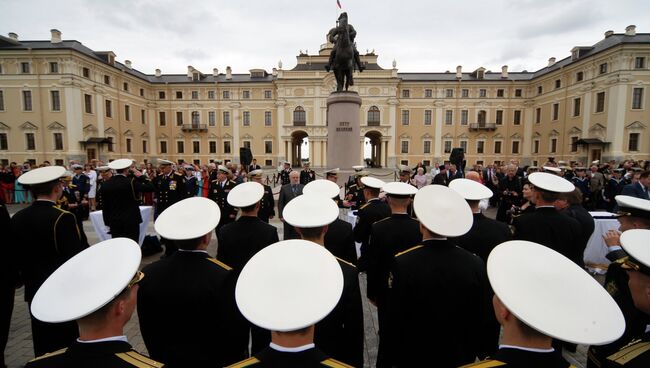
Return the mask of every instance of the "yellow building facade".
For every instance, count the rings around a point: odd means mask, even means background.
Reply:
[[[31,161],[38,164],[46,160],[61,164],[76,160],[132,158],[140,162],[154,162],[158,158],[205,164],[216,159],[238,162],[240,147],[249,147],[260,165],[271,167],[286,159],[296,164],[308,158],[314,167],[326,167],[327,146],[327,97],[335,88],[334,74],[324,71],[332,45],[323,43],[317,55],[301,53],[292,69],[284,69],[281,63],[270,71],[255,68],[247,74],[234,74],[229,66],[224,70],[200,71],[188,65],[187,74],[146,74],[133,68],[131,61],[117,62],[114,52],[90,50],[78,41],[63,40],[59,31],[52,29],[50,40],[22,41],[15,33],[0,37],[0,159],[3,163]],[[480,67],[469,70],[459,65],[455,71],[427,73],[399,73],[395,61],[390,69],[379,66],[374,52],[360,56],[367,69],[354,75],[354,88],[362,97],[359,164],[367,151],[372,165],[391,168],[400,163],[412,166],[421,161],[426,165],[445,162],[454,147],[464,148],[467,164],[487,164],[517,159],[523,164],[542,165],[550,156],[558,160],[585,162],[614,159],[650,159],[648,92],[650,81],[650,34],[637,32],[633,25],[623,33],[606,32],[605,37],[592,46],[574,47],[569,56],[561,60],[549,59],[548,66],[535,72],[509,71],[507,65],[495,73]]]

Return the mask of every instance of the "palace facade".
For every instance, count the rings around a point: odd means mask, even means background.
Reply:
[[[324,71],[332,44],[322,44],[317,56],[301,52],[294,67],[284,70],[281,63],[270,71],[255,68],[247,74],[233,74],[231,68],[206,72],[188,66],[187,74],[146,74],[133,68],[131,61],[118,62],[113,51],[94,51],[75,40],[63,40],[58,30],[52,30],[50,40],[26,41],[11,32],[8,37],[0,36],[0,160],[4,163],[30,161],[38,165],[45,160],[62,165],[70,160],[111,159],[129,157],[141,162],[163,158],[178,161],[205,163],[218,159],[238,161],[240,147],[249,147],[259,164],[271,167],[286,159],[297,165],[302,159],[302,145],[308,141],[307,152],[313,167],[326,167],[327,146],[326,99],[335,88],[334,74]],[[360,56],[367,70],[355,74],[355,90],[362,96],[359,163],[363,161],[364,145],[370,145],[371,161],[377,166],[393,168],[398,163],[414,166],[420,160],[426,165],[447,160],[453,147],[464,148],[468,164],[519,159],[522,164],[542,165],[551,155],[557,160],[589,162],[598,159],[650,159],[650,116],[647,87],[650,83],[650,34],[636,33],[636,26],[629,26],[624,33],[606,32],[604,38],[590,46],[575,46],[565,59],[549,58],[547,67],[534,72],[501,70],[494,72],[481,67],[471,70],[459,66],[453,72],[409,73],[379,66],[375,52]]]

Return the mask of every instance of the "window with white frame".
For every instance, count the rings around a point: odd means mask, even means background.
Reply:
[[[468,110],[461,110],[461,112],[460,121],[461,125],[467,125],[468,123]]]
[[[272,112],[270,111],[265,111],[264,120],[265,126],[271,126],[272,124]]]
[[[209,146],[209,153],[212,154],[216,154],[217,152],[217,142],[213,140],[212,140],[208,142]]]
[[[453,110],[445,110],[445,124],[448,125],[452,125],[453,123]]]
[[[519,149],[520,141],[518,140],[513,140],[511,150],[512,154],[519,154]]]
[[[35,140],[35,134],[33,133],[25,133],[26,145],[26,150],[34,150],[36,149]]]
[[[408,110],[402,110],[401,113],[401,124],[404,125],[409,125],[410,115],[410,111]]]
[[[494,154],[501,154],[502,152],[502,141],[498,140],[496,141],[494,141]]]
[[[199,99],[199,92],[194,90],[195,91],[191,91],[191,99],[195,100]]]
[[[184,153],[184,141],[177,141],[177,153],[181,154]]]
[[[521,110],[514,110],[513,113],[513,125],[520,125],[521,123]]]
[[[196,154],[200,153],[200,141],[195,141],[197,140],[193,141],[192,142],[192,151],[195,155]]]
[[[223,153],[226,154],[230,154],[231,152],[231,141],[227,140],[223,141]]]
[[[63,134],[59,132],[58,132],[53,133],[54,150],[62,150],[64,149],[63,144]]]
[[[208,95],[208,99],[213,99],[211,100],[215,99],[215,91],[213,90],[209,90],[207,94]]]
[[[126,151],[127,153],[131,153],[132,151],[132,139],[130,138],[126,138]]]
[[[223,114],[223,126],[230,126],[230,112],[228,111],[224,111]]]
[[[639,141],[640,133],[629,133],[628,142],[628,151],[635,152],[635,151],[639,151]]]
[[[243,113],[243,117],[242,122],[243,120],[243,126],[250,126],[251,120],[251,118],[250,111],[244,111]]]
[[[52,90],[51,92],[50,90],[51,110],[54,111],[61,111],[60,91],[56,90]]]
[[[209,111],[208,114],[208,122],[210,127],[216,126],[216,112],[214,111]]]
[[[431,140],[424,140],[423,143],[423,154],[430,154],[431,152]]]
[[[265,150],[265,154],[272,154],[273,152],[273,141],[271,140],[265,140],[264,143]]]
[[[477,154],[483,154],[485,150],[485,141],[483,140],[477,140],[476,143],[476,150]]]
[[[559,118],[559,103],[554,103],[552,106],[552,119],[553,121],[557,121]]]
[[[643,96],[644,88],[634,88],[633,90],[632,103],[632,109],[643,109]]]
[[[577,97],[579,98],[574,98],[573,103],[573,117],[577,117],[580,116],[581,108],[581,98]]]
[[[409,152],[409,141],[406,140],[402,140],[401,143],[401,153],[404,154],[408,154]]]
[[[444,153],[451,153],[452,147],[452,140],[444,140],[443,143]]]
[[[550,144],[549,151],[551,153],[556,153],[557,151],[557,146],[558,140],[556,137],[552,137],[550,140]]]
[[[468,98],[469,96],[469,89],[462,89],[461,92],[461,96],[464,98]]]
[[[32,95],[31,91],[25,90],[23,92],[22,90],[23,104],[23,110],[26,111],[32,111]]]
[[[454,94],[454,90],[452,89],[447,89],[446,88],[445,93],[446,98],[453,98]]]
[[[459,143],[460,148],[463,149],[463,152],[468,152],[468,141],[466,140],[460,140]]]
[[[570,138],[571,142],[570,149],[572,153],[576,152],[578,151],[578,147],[577,143],[579,139],[579,137],[577,136],[571,136]]]
[[[432,89],[425,89],[425,98],[432,98]]]
[[[162,154],[166,154],[167,152],[167,141],[163,140],[159,142],[159,147],[161,155]]]
[[[540,143],[539,139],[534,139],[532,143],[533,143],[532,152],[532,153],[536,154],[539,153],[539,147]]]
[[[432,110],[425,110],[424,113],[424,125],[431,125],[432,123]]]

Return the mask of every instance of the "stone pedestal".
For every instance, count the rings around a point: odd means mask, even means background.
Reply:
[[[327,148],[327,159],[326,164],[328,168],[339,168],[345,172],[352,171],[352,166],[361,165],[360,158],[360,113],[361,99],[357,92],[335,92],[331,93],[327,100],[327,123],[328,127]]]

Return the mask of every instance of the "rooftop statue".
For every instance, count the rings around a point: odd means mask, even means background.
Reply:
[[[348,24],[348,17],[345,11],[339,17],[337,23],[337,27],[331,29],[328,34],[328,41],[334,45],[329,58],[329,61],[325,68],[328,72],[332,70],[335,75],[337,83],[337,92],[343,91],[344,87],[347,92],[349,86],[354,85],[352,74],[356,66],[361,73],[365,68],[361,63],[358,51],[354,42],[356,35],[356,31],[352,25]]]

